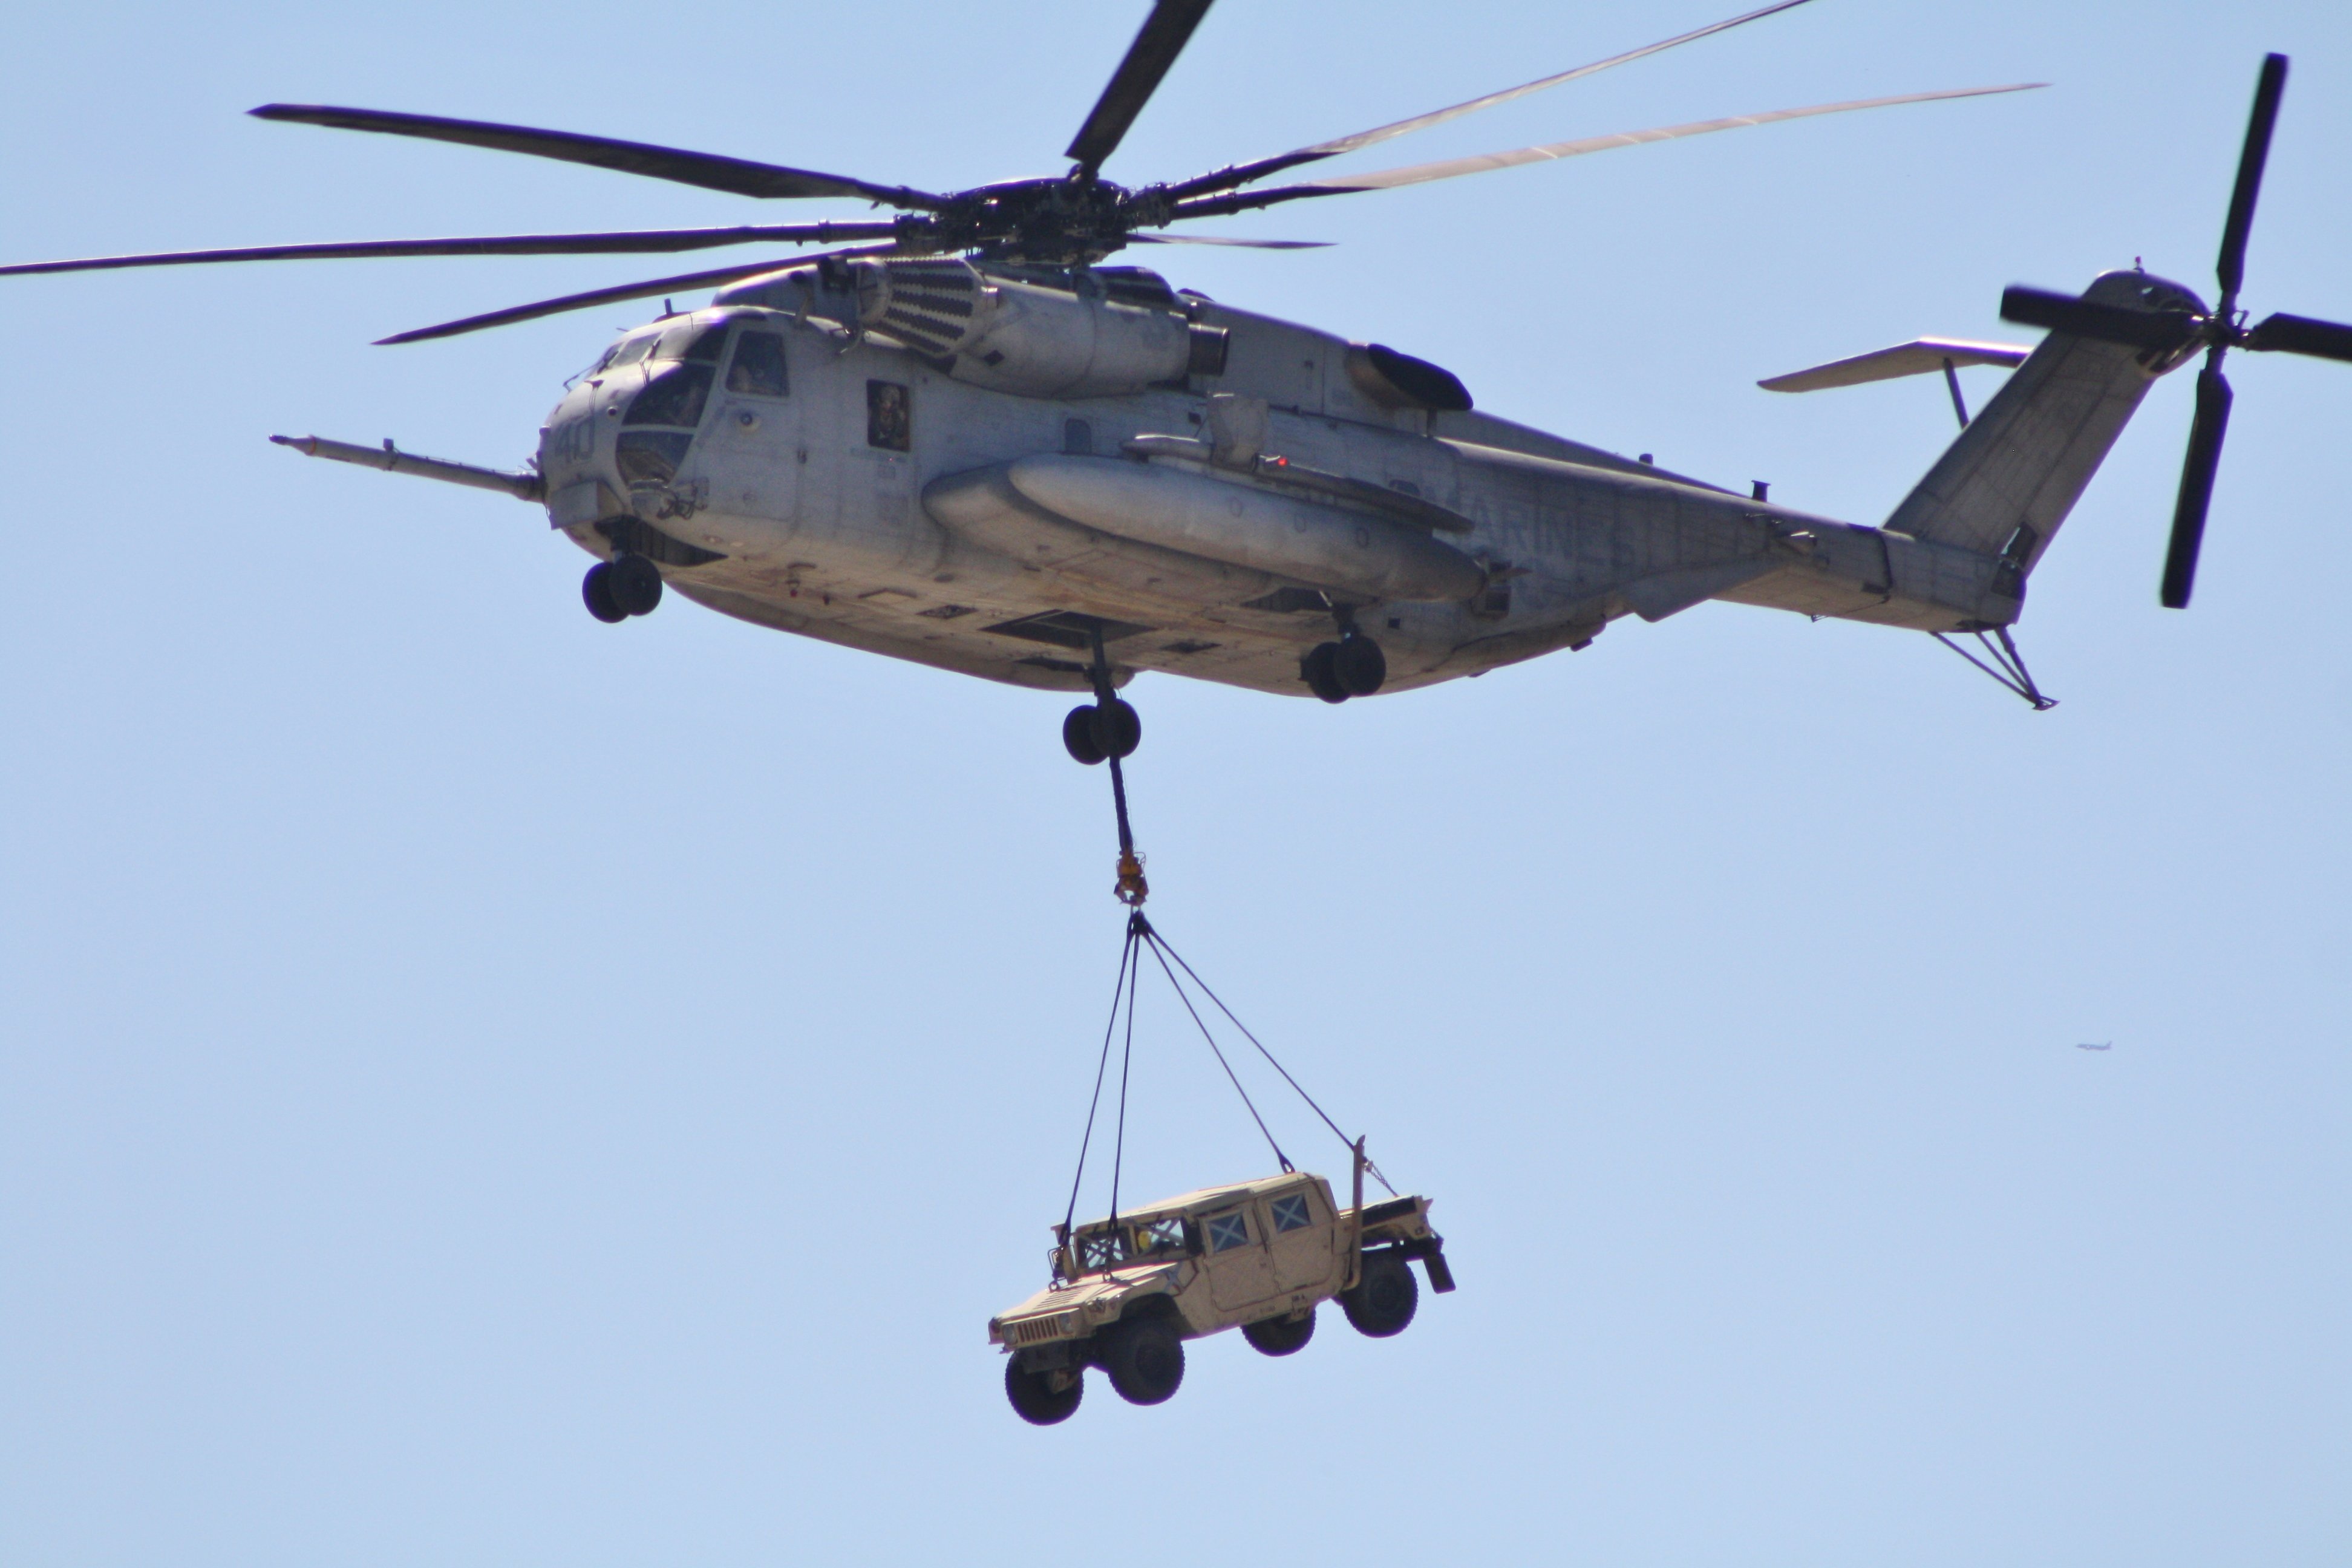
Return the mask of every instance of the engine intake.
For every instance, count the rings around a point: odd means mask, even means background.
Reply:
[[[863,259],[853,264],[859,323],[940,362],[954,380],[1024,396],[1077,398],[1130,394],[1201,371],[1223,369],[1223,331],[1192,325],[1180,313],[982,271],[960,258]]]

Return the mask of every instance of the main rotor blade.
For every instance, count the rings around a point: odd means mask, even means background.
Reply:
[[[117,269],[131,268],[255,261],[436,257],[670,253],[751,243],[819,243],[894,237],[897,226],[887,222],[761,226],[602,233],[323,243],[134,255],[0,266],[0,276]]]
[[[1213,0],[1158,0],[1127,53],[1065,154],[1076,162],[1091,177],[1118,144],[1185,46]]]
[[[850,178],[723,156],[590,135],[399,112],[325,106],[270,104],[248,111],[261,119],[419,138],[540,156],[760,198],[847,196],[904,208],[937,210],[948,205],[946,197],[905,187],[884,186]]]
[[[1780,0],[1774,4],[1657,43],[1431,112],[1248,163],[1234,165],[1169,187],[1168,195],[1178,201],[1247,184],[1290,167],[1339,155],[1493,107],[1805,4],[1808,0]]]
[[[2249,331],[2242,346],[2254,351],[2281,351],[2352,363],[2352,326],[2277,312],[2263,320]]]
[[[2198,376],[2195,416],[2183,470],[2159,596],[2164,606],[2179,610],[2189,605],[2221,450],[2232,401],[2231,390],[2218,366],[2219,350]]]
[[[2004,291],[2000,312],[2003,320],[2101,341],[2168,352],[2183,346],[2196,334],[2201,318],[2179,310],[2146,311],[2086,301],[2075,297],[2024,287],[2011,287]]]
[[[1244,192],[1180,202],[1173,216],[1184,219],[1236,212],[1291,200],[1419,184],[1493,170],[1746,127],[1822,115],[1918,102],[2028,90],[2048,85],[2030,83],[1962,89],[1948,89],[1800,108],[1578,140],[1335,178],[1255,193]]]
[[[1329,247],[1336,242],[1310,242],[1239,238],[1234,237],[1162,234],[1130,233],[1126,238],[1129,244],[1194,245],[1282,250]]]
[[[2288,57],[2275,53],[2267,54],[2262,68],[2216,268],[2225,300],[2232,303],[2242,286],[2246,247],[2288,66]]]
[[[740,264],[727,268],[633,283],[543,300],[399,333],[375,342],[378,346],[396,345],[463,334],[595,306],[720,285],[785,268],[811,263],[826,258],[886,255],[897,251],[897,246],[885,245],[850,248],[808,256]]]

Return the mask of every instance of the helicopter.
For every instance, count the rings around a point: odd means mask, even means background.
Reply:
[[[1430,360],[1228,305],[1109,258],[1133,245],[1302,246],[1169,232],[1194,220],[1796,119],[2024,90],[2033,83],[1915,93],[1743,115],[1355,174],[1265,181],[1793,9],[1790,0],[1434,111],[1179,181],[1126,188],[1100,174],[1207,12],[1211,0],[1159,0],[1066,150],[1067,173],[944,193],[598,136],[373,110],[269,103],[257,118],[525,153],[763,199],[846,198],[896,210],[887,220],[260,247],[18,264],[0,275],[267,260],[499,255],[644,254],[778,243],[834,247],[570,294],[395,334],[383,343],[415,343],[621,301],[664,298],[662,316],[623,333],[565,386],[527,470],[500,469],[314,437],[271,437],[304,454],[505,493],[544,508],[552,527],[593,558],[581,586],[587,612],[610,624],[652,613],[667,592],[760,626],[1021,687],[1093,694],[1064,721],[1064,747],[1086,764],[1131,754],[1142,724],[1118,690],[1147,670],[1335,703],[1431,685],[1591,643],[1618,618],[1657,622],[1717,599],[1979,641],[1986,670],[2039,708],[2048,706],[2011,641],[2031,574],[2154,381],[2204,353],[2163,601],[2186,606],[2231,397],[2220,363],[2231,347],[2352,361],[2352,327],[2280,313],[2249,328],[2238,309],[2247,235],[2285,75],[2284,56],[2265,61],[2221,247],[2220,305],[2137,268],[2103,274],[2078,296],[2011,288],[2003,316],[2048,331],[2034,350],[1928,338],[1763,384],[1786,392],[1939,370],[1950,380],[1961,434],[1881,526],[1838,521],[1517,424],[1479,409],[1459,378]],[[1965,363],[2013,366],[2002,389],[1969,419],[1953,371]],[[669,299],[708,288],[711,304],[677,312]]]

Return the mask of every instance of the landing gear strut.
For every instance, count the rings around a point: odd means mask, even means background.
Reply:
[[[1350,698],[1375,694],[1385,681],[1386,658],[1378,644],[1349,625],[1339,640],[1318,644],[1301,661],[1301,678],[1318,699],[1335,705]]]
[[[664,582],[655,563],[643,556],[625,552],[616,553],[609,563],[600,563],[591,567],[583,581],[583,598],[591,615],[603,623],[614,624],[631,616],[649,614],[661,601]]]

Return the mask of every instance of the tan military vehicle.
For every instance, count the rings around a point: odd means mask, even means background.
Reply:
[[[1420,1258],[1436,1292],[1454,1289],[1439,1237],[1426,1223],[1430,1199],[1410,1195],[1364,1206],[1359,1165],[1351,1207],[1339,1208],[1324,1178],[1297,1172],[1200,1190],[1072,1229],[1057,1226],[1049,1288],[990,1321],[990,1339],[1005,1350],[1007,1395],[1018,1415],[1038,1426],[1066,1420],[1081,1402],[1086,1367],[1100,1367],[1124,1399],[1152,1405],[1173,1396],[1184,1374],[1183,1342],[1238,1326],[1251,1345],[1267,1355],[1287,1355],[1304,1347],[1313,1333],[1318,1305],[1335,1297],[1353,1327],[1371,1337],[1402,1332],[1415,1314],[1419,1289],[1407,1260]]]

